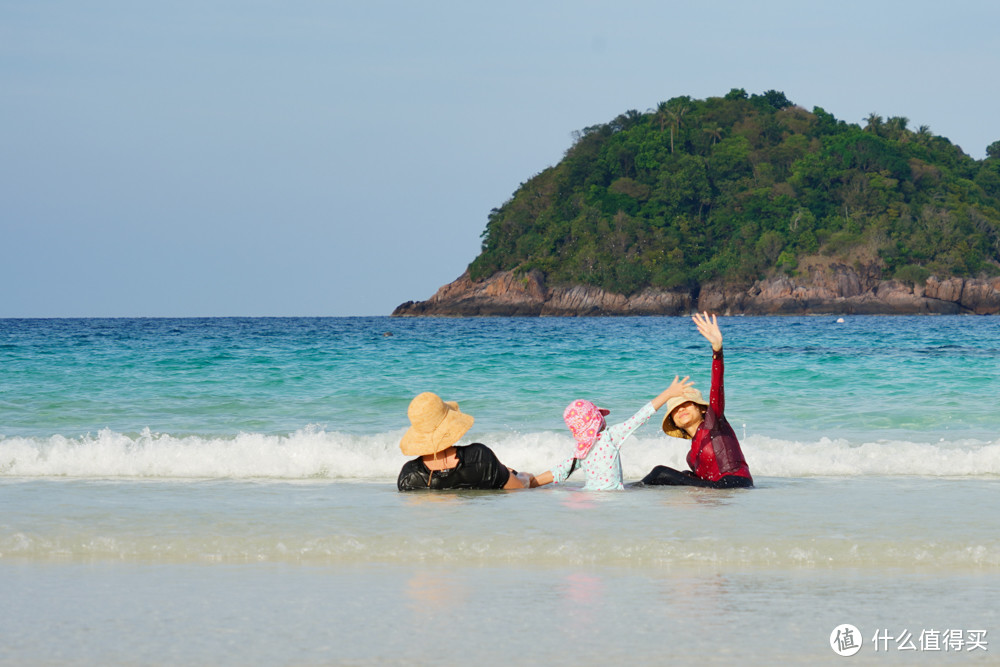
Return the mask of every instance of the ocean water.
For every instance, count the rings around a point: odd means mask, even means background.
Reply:
[[[624,420],[680,374],[708,392],[710,349],[688,318],[393,319],[389,318],[0,320],[0,664],[287,665],[322,664],[598,664],[639,660],[654,664],[809,663],[845,660],[831,649],[830,634],[844,622],[857,626],[864,645],[852,659],[877,663],[1000,662],[1000,517],[1000,319],[988,317],[852,317],[720,318],[725,339],[727,416],[740,438],[757,486],[750,490],[632,489],[616,493],[584,493],[580,481],[531,491],[400,494],[394,489],[409,399],[432,390],[477,418],[464,442],[482,441],[518,471],[543,472],[572,448],[560,414],[571,398],[590,398]],[[622,458],[627,483],[661,463],[682,469],[687,446],[660,433],[657,415],[624,446]]]

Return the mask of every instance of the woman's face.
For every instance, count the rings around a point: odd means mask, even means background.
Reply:
[[[699,425],[703,419],[703,416],[699,405],[693,402],[689,401],[677,406],[671,413],[671,417],[675,425],[682,430],[688,430],[690,427]]]

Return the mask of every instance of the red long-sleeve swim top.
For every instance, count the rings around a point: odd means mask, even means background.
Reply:
[[[728,474],[752,479],[749,469],[734,431],[724,416],[724,372],[723,353],[721,349],[713,353],[710,404],[706,411],[704,421],[695,434],[687,458],[688,464],[697,477],[715,482]]]

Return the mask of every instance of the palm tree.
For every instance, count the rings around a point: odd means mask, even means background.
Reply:
[[[721,133],[722,135],[723,128],[719,127],[711,128],[712,127],[707,127],[702,129],[703,132],[708,135],[711,141],[711,145],[713,145],[722,139]]]
[[[871,112],[867,118],[867,124],[864,131],[869,131],[876,135],[879,135],[883,124],[883,120],[881,116],[874,112]]]
[[[889,118],[885,126],[891,137],[895,139],[899,139],[905,136],[907,125],[910,119],[900,116],[895,116]]]
[[[684,115],[689,109],[688,107],[682,104],[675,104],[666,108],[666,112],[673,121],[673,125],[671,127],[671,154],[674,154],[674,134],[675,128],[679,136],[679,129]]]
[[[664,131],[668,118],[667,102],[660,102],[657,106],[655,115],[656,119],[659,123],[661,131]]]

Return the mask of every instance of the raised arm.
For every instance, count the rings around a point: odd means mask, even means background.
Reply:
[[[723,377],[724,370],[722,349],[723,337],[714,314],[710,316],[706,313],[697,314],[692,318],[699,331],[712,344],[713,354],[710,397],[710,405],[717,415],[723,416],[725,404]]]
[[[717,323],[717,317],[713,314],[711,316],[706,312],[695,314],[692,318],[700,333],[711,343],[713,351],[719,352],[722,348],[723,339],[721,331]]]
[[[689,376],[679,380],[679,376],[675,376],[674,380],[669,387],[651,401],[654,410],[659,410],[671,397],[683,395],[686,389],[693,386],[693,382],[689,381]]]

